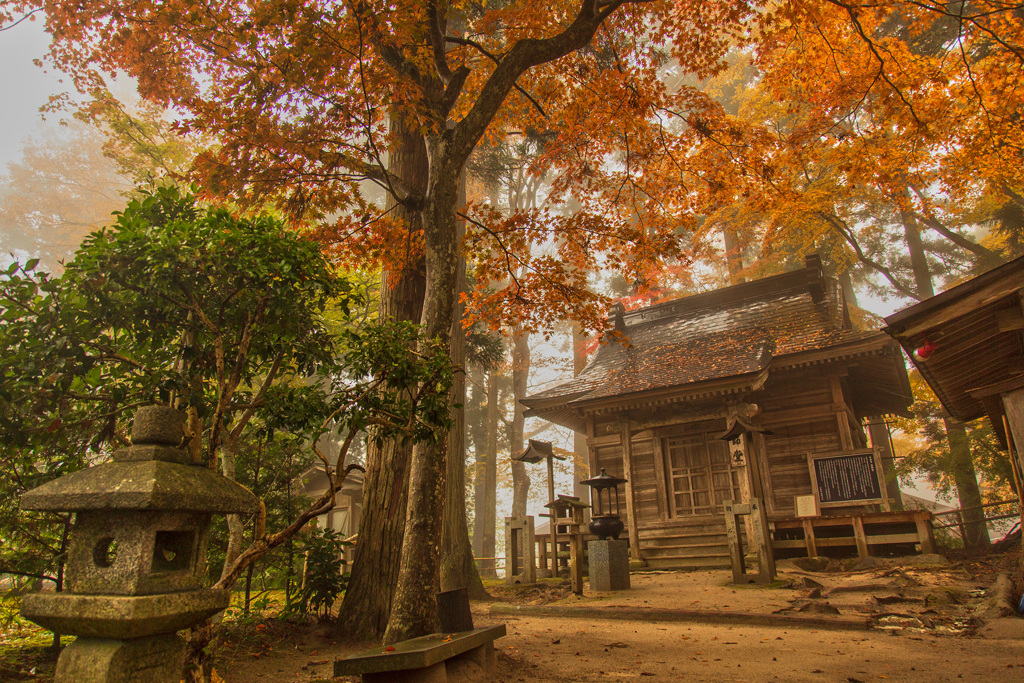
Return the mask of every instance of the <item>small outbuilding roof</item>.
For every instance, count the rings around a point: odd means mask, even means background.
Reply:
[[[809,256],[806,268],[632,311],[621,313],[615,324],[628,343],[611,342],[602,345],[585,369],[575,378],[522,400],[529,416],[538,416],[575,429],[583,429],[583,413],[605,405],[644,402],[653,405],[720,395],[749,393],[763,385],[771,368],[857,358],[859,370],[850,375],[856,410],[862,415],[903,413],[912,401],[901,352],[883,333],[854,330],[838,281],[823,275],[818,258]]]
[[[988,414],[998,435],[1004,440],[1002,421],[1003,408],[998,394],[1024,386],[1024,257],[1020,257],[937,295],[887,317],[885,331],[900,343],[950,415],[962,421],[973,420]]]

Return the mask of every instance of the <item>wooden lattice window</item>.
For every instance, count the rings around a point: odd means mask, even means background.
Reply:
[[[670,509],[673,516],[692,515],[717,515],[724,511],[723,503],[727,500],[739,501],[739,474],[732,466],[728,445],[711,433],[701,432],[682,436],[666,438],[664,446],[667,462]]]

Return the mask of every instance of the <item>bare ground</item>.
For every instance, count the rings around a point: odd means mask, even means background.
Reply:
[[[780,565],[780,580],[770,586],[732,586],[727,571],[673,572],[634,572],[629,592],[571,594],[566,581],[549,580],[534,586],[491,586],[494,601],[473,604],[476,626],[506,623],[509,635],[496,642],[500,681],[604,681],[621,679],[711,681],[879,681],[884,679],[925,682],[966,680],[1019,681],[1024,671],[1024,618],[1001,619],[987,626],[973,615],[997,572],[1013,567],[1014,557],[990,557],[933,565],[913,558],[860,570],[805,571],[787,562]],[[229,683],[285,681],[356,681],[352,678],[331,678],[333,659],[369,646],[338,641],[326,626],[280,633],[269,625],[259,648],[244,639],[223,649],[220,669]],[[794,625],[788,616],[817,614],[823,623],[812,628]],[[592,608],[603,616],[570,617],[558,612],[564,608]],[[682,611],[686,621],[651,621],[649,614]],[[606,618],[609,611],[631,615],[646,608],[648,618]],[[507,614],[519,604],[544,614]],[[835,618],[840,628],[829,628],[828,619]],[[727,619],[707,623],[716,614]],[[864,623],[852,630],[848,621]]]
[[[1024,670],[1024,618],[981,620],[974,615],[998,572],[1015,570],[1017,554],[955,559],[947,564],[928,564],[912,557],[855,570],[835,562],[824,571],[810,571],[781,562],[779,580],[770,586],[732,586],[728,571],[672,572],[633,572],[629,592],[571,594],[566,580],[546,580],[536,586],[490,586],[493,601],[473,603],[476,626],[506,623],[509,635],[496,642],[500,681],[603,681],[623,679],[709,681],[922,681],[1020,681]],[[234,624],[218,652],[218,670],[227,683],[267,683],[357,680],[331,677],[333,660],[374,645],[340,640],[330,624],[268,620]],[[32,647],[0,649],[0,681],[52,681],[52,662],[38,637]],[[819,620],[814,626],[799,626],[794,621],[811,616]],[[519,607],[540,612],[528,615],[507,613]]]

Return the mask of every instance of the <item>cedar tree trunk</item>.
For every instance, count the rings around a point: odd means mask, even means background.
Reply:
[[[345,634],[363,639],[383,637],[391,611],[392,600],[397,584],[401,549],[405,526],[411,445],[389,440],[378,446],[369,440],[363,491],[363,507],[350,578],[339,615],[339,627]],[[406,262],[399,272],[382,273],[380,311],[380,318],[399,321],[419,322],[422,312],[425,287],[425,273],[419,246],[410,239]],[[422,137],[413,132],[400,116],[391,116],[391,126],[402,142],[389,158],[389,171],[414,187],[426,188],[427,170],[426,151]],[[420,215],[389,197],[387,209],[412,230],[420,224]]]
[[[461,322],[464,308],[462,301],[456,301],[451,345],[451,359],[456,371],[451,392],[453,426],[448,436],[446,498],[443,534],[443,551],[440,568],[440,587],[442,591],[466,588],[471,599],[484,599],[489,597],[484,589],[475,564],[470,544],[466,511],[465,450],[465,402],[466,398],[465,363],[466,334]],[[459,257],[458,293],[465,289],[465,258]],[[459,229],[459,241],[460,245],[463,231]]]
[[[447,430],[439,429],[436,439],[414,445],[411,463],[408,510],[402,548],[398,585],[384,639],[389,644],[431,633],[437,626],[435,595],[438,585],[446,487]],[[439,342],[443,350],[450,353],[451,335],[458,284],[458,268],[461,245],[457,239],[456,210],[462,159],[453,162],[450,156],[450,131],[426,135],[430,169],[423,221],[427,279],[421,333],[425,339]]]
[[[990,545],[990,539],[984,517],[984,510],[980,509],[983,501],[972,459],[969,440],[964,424],[951,418],[943,418],[949,444],[952,473],[956,484],[965,534],[964,543],[965,547],[984,547]]]
[[[530,365],[529,333],[521,329],[515,329],[513,333],[513,348],[512,365],[514,400],[509,449],[511,457],[524,451],[524,417],[520,401],[525,398]],[[527,511],[527,499],[531,481],[527,473],[524,463],[513,460],[511,464],[511,470],[513,482],[513,491],[512,516],[521,517],[525,516]]]
[[[494,558],[496,554],[496,496],[499,410],[498,401],[498,378],[493,370],[487,373],[486,443],[486,464],[484,486],[485,492],[483,506],[483,539],[482,552],[484,557]],[[490,560],[491,576],[495,576],[495,560]]]
[[[487,424],[484,418],[486,389],[486,374],[482,368],[474,367],[472,373],[472,403],[477,419],[471,421],[467,426],[472,438],[475,458],[474,465],[474,520],[472,538],[473,553],[479,564],[481,576],[490,576],[490,560],[480,560],[491,556],[484,553],[484,508],[486,496],[486,469],[487,457],[486,436]]]

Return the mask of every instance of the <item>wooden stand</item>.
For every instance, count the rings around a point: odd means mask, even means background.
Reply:
[[[572,591],[577,595],[583,595],[583,573],[582,569],[584,555],[583,538],[586,533],[584,525],[584,511],[588,506],[575,497],[559,495],[556,500],[545,506],[551,510],[551,516],[552,530],[556,527],[559,519],[569,519],[568,530],[570,546],[570,565],[569,569]],[[557,545],[553,535],[553,563],[557,568]]]
[[[776,568],[771,546],[769,542],[767,517],[760,500],[753,497],[748,503],[738,504],[728,500],[724,504],[726,525],[733,578],[733,582],[739,584],[750,583],[769,584],[777,578]],[[752,523],[753,533],[752,544],[757,556],[759,570],[757,574],[746,573],[743,545],[737,521],[739,515],[748,515]]]
[[[863,513],[825,517],[810,517],[775,520],[772,524],[777,539],[770,543],[775,550],[791,554],[805,548],[807,556],[820,556],[822,548],[836,548],[847,552],[855,548],[859,558],[869,557],[872,545],[919,544],[922,554],[935,553],[935,546],[930,512],[923,510],[910,510],[901,512]],[[792,537],[796,530],[802,530],[803,539]],[[899,527],[909,527],[913,523],[913,530],[900,530]]]

